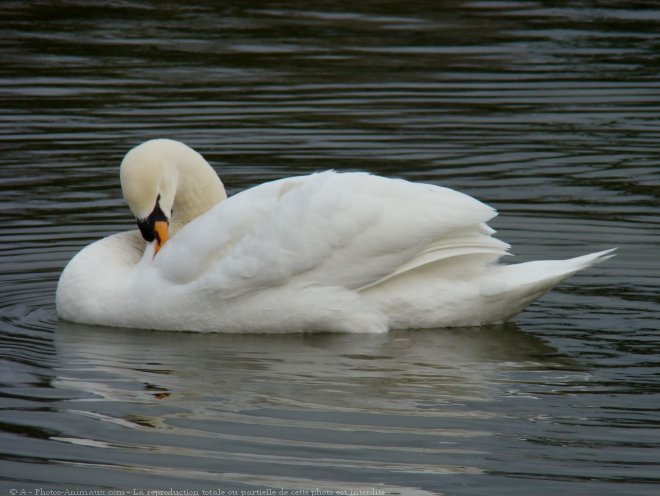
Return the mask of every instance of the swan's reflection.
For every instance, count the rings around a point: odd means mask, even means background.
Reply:
[[[371,411],[399,411],[420,408],[428,409],[437,404],[488,400],[495,396],[498,381],[511,369],[546,367],[556,351],[539,339],[518,329],[515,324],[486,328],[398,331],[380,335],[302,334],[280,335],[247,335],[201,334],[103,328],[60,322],[56,338],[58,353],[62,367],[58,374],[60,386],[88,393],[88,398],[142,402],[165,401],[173,406],[195,400],[214,402],[224,410],[271,406],[300,406],[330,409],[367,409]]]
[[[87,451],[86,457],[105,459],[118,449],[117,459],[148,472],[188,478],[187,467],[209,462],[214,468],[205,475],[223,482],[260,484],[270,487],[336,487],[340,479],[344,485],[357,488],[352,471],[376,471],[399,474],[481,474],[480,456],[491,452],[491,442],[498,420],[507,421],[493,406],[510,370],[546,370],[556,350],[512,325],[494,328],[415,331],[401,331],[378,335],[351,334],[233,335],[148,331],[83,326],[60,322],[56,338],[59,362],[56,387],[76,390],[78,398],[64,405],[77,426],[54,439]],[[408,487],[382,486],[394,493],[414,494]],[[299,478],[310,467],[317,471],[313,479]]]

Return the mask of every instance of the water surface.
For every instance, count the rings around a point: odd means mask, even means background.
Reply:
[[[0,489],[93,489],[258,490],[359,490],[408,495],[576,494],[649,495],[657,492],[660,408],[659,319],[660,168],[659,12],[653,2],[423,2],[301,3],[296,2],[186,3],[137,0],[110,2],[3,2],[0,8],[0,186]],[[493,328],[392,332],[383,336],[343,335],[231,336],[99,328],[58,322],[54,309],[55,284],[65,263],[88,242],[134,226],[119,189],[118,165],[126,150],[154,136],[182,140],[206,155],[232,193],[271,179],[326,169],[362,170],[457,188],[495,206],[502,214],[492,223],[520,260],[569,257],[618,245],[619,256],[566,282],[507,325]]]

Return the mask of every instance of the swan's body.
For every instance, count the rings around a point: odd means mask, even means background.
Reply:
[[[497,214],[493,209],[468,196],[449,189],[357,173],[328,172],[270,182],[245,191],[227,199],[221,181],[201,156],[181,143],[168,140],[152,140],[130,151],[121,169],[123,193],[139,222],[144,223],[156,213],[169,220],[170,238],[155,256],[157,242],[145,243],[138,231],[120,233],[91,244],[74,257],[62,274],[57,291],[57,311],[61,318],[83,323],[139,328],[228,332],[288,332],[313,331],[382,332],[391,329],[481,325],[505,321],[568,276],[607,258],[609,251],[562,261],[531,262],[517,265],[498,265],[497,260],[507,253],[508,245],[492,237],[493,231],[485,223]]]

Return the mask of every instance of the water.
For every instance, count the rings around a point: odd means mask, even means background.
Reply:
[[[237,491],[357,491],[409,495],[578,494],[644,495],[657,493],[660,438],[658,299],[660,223],[658,10],[653,2],[450,2],[272,3],[119,1],[111,2],[3,2],[0,8],[0,188],[0,491],[103,490]],[[504,327],[396,332],[381,336],[341,335],[231,336],[96,328],[57,322],[53,292],[62,267],[81,247],[107,234],[135,227],[118,189],[118,163],[129,148],[152,137],[174,137],[200,150],[220,173],[231,194],[270,179],[325,169],[364,170],[457,188],[493,205],[502,213],[492,224],[513,247],[518,260],[572,256],[619,245],[618,257],[574,277]]]

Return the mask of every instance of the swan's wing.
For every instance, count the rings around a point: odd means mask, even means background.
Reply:
[[[493,209],[468,196],[446,188],[356,173],[339,174],[330,172],[271,182],[235,195],[185,227],[166,244],[154,261],[169,281],[196,284],[202,289],[220,291],[229,296],[252,290],[286,284],[305,286],[336,286],[355,289],[367,287],[427,264],[457,256],[483,253],[494,259],[506,253],[507,245],[489,236],[494,232],[484,223],[497,214]]]

